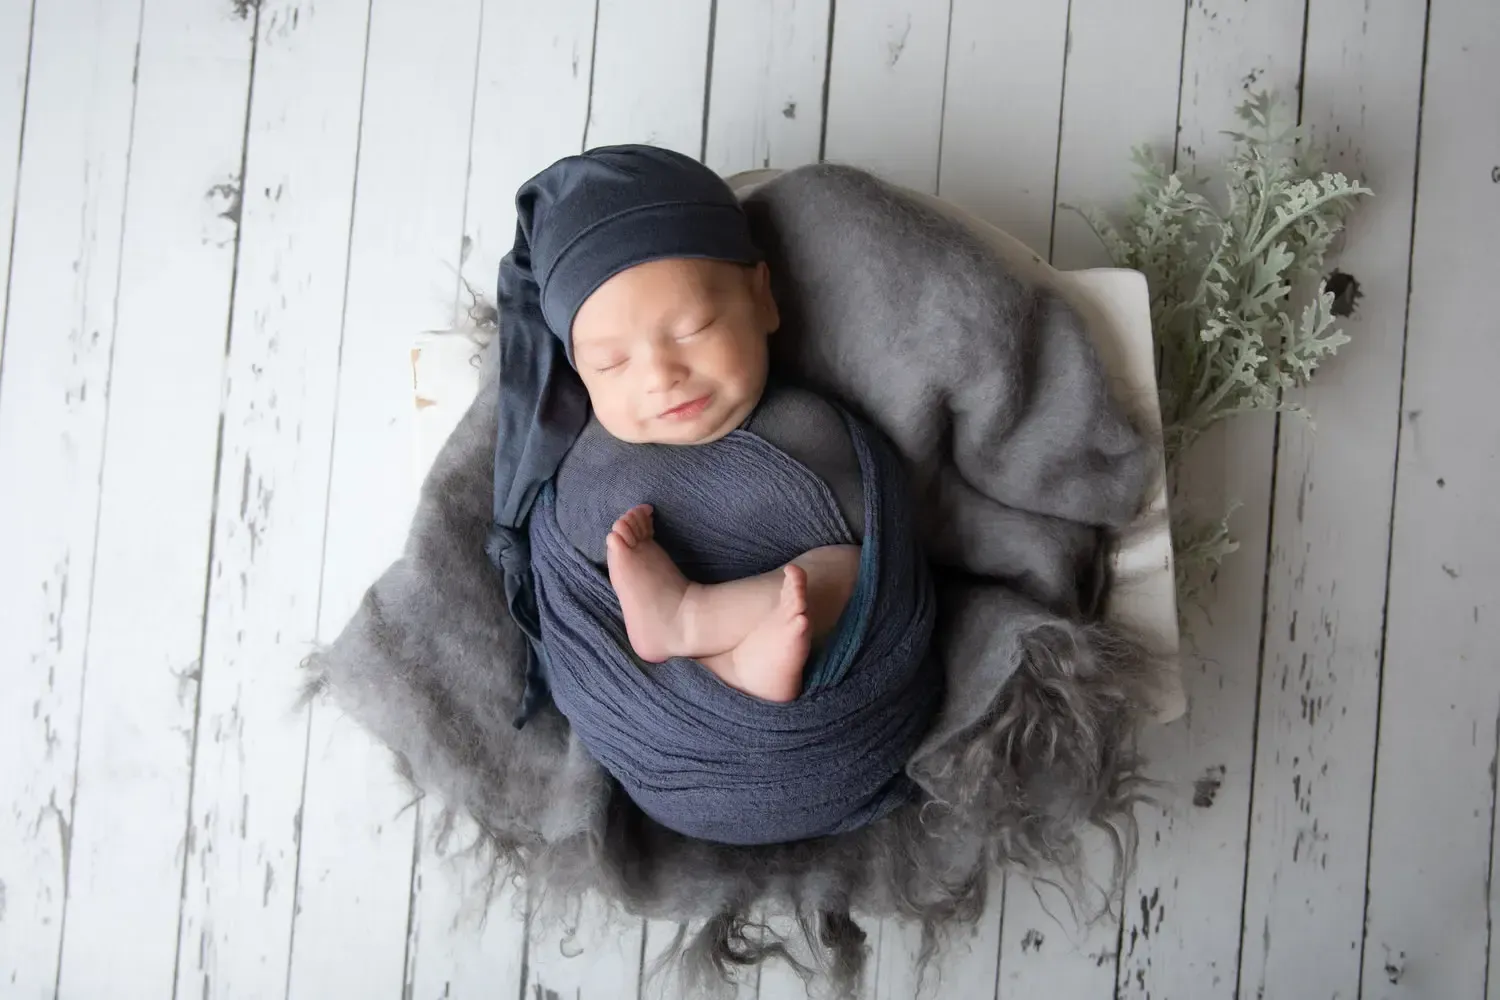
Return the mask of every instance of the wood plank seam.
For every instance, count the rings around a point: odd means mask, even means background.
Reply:
[[[1240,993],[1278,996],[1301,985],[1309,995],[1354,995],[1359,988],[1366,935],[1366,895],[1369,878],[1376,721],[1393,513],[1378,482],[1381,475],[1397,476],[1388,413],[1400,410],[1401,362],[1411,248],[1411,194],[1420,70],[1423,8],[1376,12],[1350,3],[1306,8],[1297,114],[1304,133],[1327,159],[1324,168],[1371,180],[1378,200],[1360,205],[1337,253],[1338,271],[1358,271],[1370,296],[1344,326],[1354,345],[1307,386],[1287,390],[1282,400],[1311,407],[1317,428],[1295,417],[1275,420],[1274,478],[1258,661],[1248,835],[1238,954]],[[1365,486],[1373,487],[1374,499],[1364,504]],[[1315,951],[1327,959],[1307,966]]]
[[[1054,158],[1054,174],[1050,222],[1048,228],[1047,259],[1052,263],[1057,252],[1058,218],[1063,161],[1063,143],[1065,134],[1069,73],[1073,58],[1074,10],[1073,0],[1069,0],[1066,16],[1061,80],[1059,90],[1057,137]],[[1103,900],[1107,916],[1112,915],[1116,923],[1113,945],[1113,955],[1104,960],[1111,964],[1110,982],[1118,983],[1123,972],[1126,884],[1122,883],[1112,895]],[[1177,134],[1181,132],[1183,78],[1186,62],[1186,41],[1191,4],[1183,4],[1177,51],[1178,70],[1173,119],[1177,124]],[[997,1000],[1001,997],[1001,974],[997,966],[995,994]],[[1009,879],[1002,884],[1002,913],[1005,908],[1004,898],[1009,894]],[[1173,143],[1172,162],[1176,166],[1177,143]],[[1002,921],[1001,951],[1003,955],[1004,925]]]
[[[28,102],[30,94],[30,71],[35,22],[36,0],[32,0],[28,18],[25,76],[23,84],[20,117],[15,153],[16,171],[11,194],[12,200],[9,238],[5,253],[4,289],[0,300],[5,303],[4,315],[0,315],[0,391],[3,391],[4,379],[5,342],[9,319],[10,282],[14,252],[16,223],[19,211],[20,169],[24,148]]]
[[[995,905],[999,907],[1000,919],[995,944],[995,970],[993,992],[993,1000],[1001,1000],[1002,966],[1002,960],[1004,952],[1004,919],[1009,888],[1009,878],[1001,878],[999,898]]]
[[[940,196],[942,184],[942,168],[947,106],[951,64],[954,0],[949,0],[945,36],[944,63],[941,92],[938,111],[938,126],[933,193]]]
[[[1033,245],[1048,252],[1052,264],[1065,269],[1114,266],[1102,244],[1075,213],[1058,210],[1068,205],[1093,206],[1118,217],[1137,190],[1129,175],[1130,152],[1144,141],[1171,157],[1182,105],[1185,34],[1190,4],[1157,2],[1132,6],[1131,16],[1094,0],[1070,1],[1056,43],[1061,94],[1057,114],[1057,145],[1046,152],[1053,157],[1052,200],[1031,224]],[[1001,996],[1024,996],[1038,991],[1073,997],[1112,996],[1125,973],[1126,891],[1089,901],[1089,909],[1103,908],[1107,913],[1081,927],[1034,890],[1026,892],[1019,878],[1005,895]],[[1134,82],[1127,108],[1113,109],[1110,95],[1121,80]],[[1040,956],[1044,940],[1053,958]],[[1096,863],[1102,856],[1091,848],[1088,856]],[[1110,119],[1103,129],[1096,126],[1102,116]]]
[[[1486,893],[1494,862],[1494,749],[1488,738],[1498,700],[1493,619],[1481,623],[1481,612],[1492,613],[1500,588],[1494,515],[1495,429],[1491,374],[1495,369],[1492,213],[1500,159],[1500,121],[1491,113],[1500,25],[1494,5],[1434,4],[1427,28],[1432,56],[1422,65],[1423,83],[1410,89],[1435,111],[1422,117],[1419,181],[1415,193],[1409,333],[1402,345],[1399,432],[1403,437],[1397,474],[1383,650],[1382,711],[1366,915],[1368,939],[1361,982],[1367,993],[1384,997],[1480,996],[1495,942],[1487,937],[1500,901]]]
[[[1487,900],[1492,898],[1492,890],[1495,868],[1496,796],[1500,789],[1500,777],[1494,762],[1500,762],[1500,716],[1497,716],[1493,746],[1492,765],[1490,769],[1491,787],[1489,842],[1490,846],[1490,856],[1485,878],[1485,895]],[[1486,940],[1487,944],[1483,970],[1483,996],[1490,996],[1490,979],[1494,953],[1494,920],[1492,907],[1486,907]]]
[[[834,46],[834,33],[838,0],[829,0],[828,18],[824,64],[824,75],[821,100],[821,119],[817,158],[820,163],[826,159],[826,149]]]
[[[637,1000],[645,1000],[646,958],[648,936],[646,930],[646,921],[641,919],[642,930],[637,958],[637,969],[636,994]],[[710,53],[712,50],[712,44],[710,40]],[[707,88],[705,88],[705,99],[707,95]],[[705,136],[706,134],[706,120],[705,122]],[[712,29],[709,36],[712,37]]]
[[[1182,146],[1181,137],[1183,126],[1182,106],[1187,68],[1187,44],[1193,4],[1188,2],[1184,4],[1181,33],[1179,44],[1179,66],[1175,120],[1176,128],[1170,159],[1171,168],[1174,172],[1179,165]]]
[[[1371,773],[1370,803],[1367,827],[1363,912],[1363,925],[1367,932],[1369,923],[1370,886],[1380,770],[1379,766],[1385,683],[1391,586],[1402,442],[1400,430],[1405,401],[1405,386],[1410,335],[1410,325],[1422,151],[1422,145],[1431,23],[1432,3],[1428,0],[1425,7],[1415,143],[1415,157],[1412,180],[1412,201],[1408,234],[1406,290],[1395,421],[1396,429],[1390,491],[1390,513],[1386,543],[1385,597],[1382,608],[1376,692],[1373,754],[1375,758]],[[1359,987],[1355,1000],[1364,1000],[1364,978],[1369,940],[1368,933],[1362,933],[1359,960]],[[1493,845],[1494,827],[1494,811],[1492,802],[1491,839]]]
[[[600,8],[601,0],[595,0],[590,52],[588,86],[582,134],[580,138],[579,148],[581,152],[588,148],[588,134],[592,119],[595,73],[597,63],[598,41],[598,27],[600,19]]]
[[[204,568],[203,600],[197,658],[199,683],[195,692],[188,767],[184,837],[191,836],[199,736],[202,713],[202,679],[207,648],[220,492],[224,476],[223,457],[225,414],[221,403],[217,432],[208,534],[207,557]],[[246,95],[238,180],[241,193],[245,190],[252,102],[255,88],[255,63],[259,42],[259,5],[254,11],[249,73]],[[243,227],[236,222],[225,340],[225,355],[229,353],[234,331],[234,305],[238,288],[239,258]],[[175,937],[172,979],[174,1000],[180,974],[183,909],[187,893],[189,868],[185,851],[179,890],[178,919]]]
[[[324,491],[324,512],[321,544],[319,581],[313,616],[314,623],[321,621],[324,592],[324,569],[326,565],[332,497],[332,480],[338,433],[337,413],[342,385],[343,356],[347,335],[347,311],[356,205],[358,200],[358,182],[364,133],[363,125],[368,78],[368,63],[374,0],[368,0],[365,22],[366,30],[361,75],[362,82],[350,193],[349,230],[346,239],[340,326],[332,406],[333,419],[329,434],[328,457],[328,483]],[[290,996],[302,871],[301,820],[306,814],[306,794],[311,753],[312,719],[316,706],[310,703],[304,713],[303,762],[294,832],[297,849],[291,889],[292,911],[287,947],[287,972],[284,996]],[[258,19],[259,4],[255,11]]]
[[[1178,47],[1179,71],[1174,119],[1176,128],[1171,158],[1172,168],[1176,169],[1182,126],[1182,108],[1183,82],[1186,69],[1186,46],[1191,4],[1186,2],[1183,6],[1182,27]],[[1128,883],[1122,883],[1117,890],[1119,910],[1114,948],[1114,970],[1112,978],[1118,994],[1121,978],[1125,973],[1124,963],[1125,941],[1125,902]],[[1064,102],[1066,99],[1066,68],[1071,55],[1071,39],[1072,31],[1071,12],[1072,0],[1069,0],[1070,14],[1068,29],[1069,44],[1065,50],[1064,69]],[[1057,215],[1054,207],[1051,240],[1055,244]],[[1059,176],[1061,172],[1061,146],[1062,124],[1060,120],[1058,168]],[[1158,362],[1157,377],[1161,374]]]
[[[456,285],[452,302],[452,315],[456,323],[462,295],[467,287],[461,270],[467,253],[468,239],[465,231],[468,218],[469,196],[473,179],[474,139],[480,79],[486,3],[480,2],[474,39],[474,68],[470,97],[470,109],[464,192],[460,221],[458,256],[455,268]],[[420,865],[425,827],[424,820],[429,809],[441,809],[436,801],[429,801],[425,794],[419,791],[412,806],[416,811],[408,884],[408,896],[402,965],[403,996],[410,995],[414,982],[413,947],[417,924]]]
[[[1234,975],[1236,984],[1240,982],[1243,968],[1251,857],[1251,838],[1255,821],[1256,777],[1261,724],[1262,685],[1264,681],[1269,621],[1269,600],[1276,533],[1276,505],[1282,433],[1282,414],[1278,410],[1273,417],[1270,484],[1267,496],[1266,530],[1262,579],[1260,589],[1260,624],[1256,663],[1247,785],[1248,789],[1245,821],[1244,852],[1241,883],[1239,934]],[[1304,4],[1298,74],[1296,118],[1298,126],[1302,124],[1306,74],[1306,62],[1309,28],[1310,0]],[[1285,393],[1278,391],[1278,403]]]
[[[1239,982],[1243,965],[1246,910],[1251,849],[1250,840],[1254,819],[1257,756],[1261,718],[1261,687],[1263,682],[1272,552],[1275,536],[1275,504],[1281,434],[1281,415],[1278,411],[1273,419],[1271,462],[1271,480],[1267,496],[1266,529],[1263,570],[1260,591],[1260,623],[1251,727],[1243,860],[1241,884],[1240,915],[1236,961],[1233,973],[1235,983]],[[1297,123],[1301,124],[1306,65],[1308,29],[1308,9],[1312,0],[1304,4],[1297,88]]]
[[[534,893],[528,881],[526,888],[526,898],[524,906],[521,956],[518,1000],[526,1000],[525,993],[530,980],[530,946],[532,934],[533,920]],[[597,2],[596,4],[596,25],[597,23]]]
[[[564,34],[554,35],[552,19],[535,19],[519,4],[486,0],[480,6],[475,84],[471,99],[466,186],[461,207],[460,289],[489,297],[491,269],[511,246],[515,224],[506,222],[513,207],[513,189],[543,166],[535,159],[576,154],[606,140],[596,126],[594,97],[605,90],[598,63],[600,0],[554,8]],[[550,955],[537,914],[540,902],[529,888],[519,899],[460,873],[472,866],[464,851],[444,852],[433,843],[435,799],[419,804],[409,900],[403,995],[465,995],[478,989],[487,970],[501,972],[523,997],[553,985],[543,983]],[[563,61],[559,77],[543,88],[549,99],[542,106],[548,117],[567,110],[538,135],[532,128],[533,142],[500,141],[480,130],[497,110],[506,115],[511,102],[527,98],[499,80],[491,67],[516,44],[540,50],[532,59],[542,69],[557,62],[544,56],[548,42],[571,44],[571,79]],[[492,189],[494,168],[500,167],[502,193]],[[695,126],[701,122],[702,106],[692,108]],[[639,969],[638,957],[628,964],[632,977]],[[484,989],[506,988],[486,979]],[[477,177],[485,186],[473,187]]]
[[[330,642],[359,607],[363,592],[398,556],[419,498],[410,469],[411,338],[420,331],[451,328],[461,287],[466,201],[486,193],[466,183],[485,169],[474,164],[476,122],[486,120],[473,109],[479,48],[493,31],[482,29],[483,3],[472,0],[442,7],[436,19],[400,3],[375,3],[362,60],[346,78],[361,89],[357,171],[340,346],[339,380],[317,628],[321,641]],[[312,740],[307,758],[291,995],[322,995],[326,981],[372,995],[401,988],[405,979],[457,973],[452,963],[432,960],[424,946],[444,952],[447,933],[423,922],[420,907],[430,900],[414,864],[425,864],[418,800],[385,749],[335,706],[323,702],[309,712]],[[358,927],[343,914],[352,898],[369,911]],[[350,773],[367,776],[364,790],[346,780]],[[343,119],[354,120],[352,101]],[[425,810],[432,821],[436,798]],[[366,504],[371,489],[381,496]]]
[[[709,137],[709,128],[717,21],[719,0],[710,0],[705,66],[705,77],[703,91],[703,106],[700,129],[701,133],[698,158],[700,162],[706,162]]]
[[[103,413],[101,423],[101,444],[95,482],[94,527],[90,550],[91,564],[84,622],[85,632],[78,683],[79,694],[71,787],[67,821],[57,811],[57,819],[62,831],[62,861],[63,895],[60,913],[56,967],[54,977],[54,996],[60,991],[68,914],[71,836],[71,824],[76,816],[77,778],[83,735],[81,731],[87,684],[94,592],[99,546],[99,523],[102,510],[103,484],[111,400],[110,386],[113,372],[115,337],[119,314],[119,291],[124,254],[137,103],[141,44],[144,25],[145,0],[139,0],[131,89],[131,109],[125,158],[119,233],[110,319],[111,340],[105,368]]]
[[[1059,84],[1053,160],[1050,214],[1050,219],[1045,257],[1051,264],[1054,249],[1063,137],[1063,119],[1067,93],[1067,68],[1071,52],[1072,17],[1073,9],[1072,0],[1067,0],[1067,8],[1064,15],[1064,43]],[[993,994],[994,1000],[1001,1000],[1001,988],[1004,965],[1007,902],[1012,874],[1007,872],[999,880],[999,899],[989,904],[999,908],[995,946],[995,970]],[[945,67],[942,122],[946,123],[948,66]],[[941,161],[944,134],[940,127],[938,151],[938,178],[942,177]],[[948,59],[951,65],[952,16],[953,4],[949,2],[949,40]],[[1123,909],[1123,884],[1119,898]],[[1111,901],[1106,898],[1104,904],[1107,908]],[[1031,248],[1040,253],[1040,248]]]
[[[408,896],[405,931],[403,935],[402,982],[402,998],[411,996],[414,982],[413,955],[414,934],[416,930],[416,919],[421,855],[424,829],[422,807],[425,798],[419,795],[413,806],[417,811],[413,831],[408,880]]]
[[[1051,198],[1051,214],[1048,230],[1048,244],[1046,256],[1049,263],[1053,263],[1056,240],[1056,228],[1059,188],[1061,177],[1061,160],[1064,129],[1064,119],[1067,91],[1068,66],[1070,61],[1072,34],[1072,0],[1067,0],[1067,9],[1064,19],[1064,48],[1058,99],[1058,119],[1056,143],[1054,152],[1053,183]]]
[[[1157,831],[1130,881],[1140,895],[1141,915],[1122,925],[1116,960],[1116,990],[1122,995],[1146,995],[1176,986],[1176,993],[1212,974],[1215,985],[1239,970],[1250,802],[1239,782],[1254,780],[1247,772],[1221,801],[1217,816],[1195,812],[1189,803],[1174,796],[1170,807],[1147,823]],[[1250,420],[1218,428],[1215,443],[1198,447],[1172,476],[1174,484],[1206,475],[1194,488],[1214,497],[1248,495],[1240,530],[1251,541],[1218,580],[1217,599],[1229,612],[1221,618],[1198,610],[1194,617],[1203,631],[1194,638],[1195,698],[1201,699],[1177,726],[1154,735],[1146,745],[1161,756],[1151,764],[1182,782],[1199,753],[1214,752],[1238,761],[1252,745],[1256,721],[1243,702],[1258,690],[1266,592],[1264,566],[1257,572],[1253,559],[1265,557],[1264,547],[1253,542],[1258,531],[1271,531],[1266,517],[1275,495],[1267,488],[1273,463],[1273,436]],[[1292,52],[1306,32],[1307,4],[1288,1],[1251,7],[1225,3],[1191,3],[1185,12],[1172,169],[1223,157],[1228,145],[1220,130],[1234,124],[1230,115],[1262,72],[1274,72],[1287,90],[1301,80],[1300,51],[1296,69],[1277,57]],[[1160,934],[1167,906],[1161,894],[1176,894],[1175,907],[1209,905],[1205,892],[1211,883],[1221,890],[1216,914],[1191,928]],[[1178,880],[1198,852],[1213,867],[1184,886]],[[1222,898],[1240,892],[1240,908],[1222,907]]]

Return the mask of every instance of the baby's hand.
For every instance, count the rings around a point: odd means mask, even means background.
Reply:
[[[627,547],[632,548],[652,539],[654,535],[653,508],[650,504],[641,504],[632,508],[617,520],[611,530],[611,536],[619,538]]]

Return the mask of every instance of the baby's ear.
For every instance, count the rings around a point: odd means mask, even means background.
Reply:
[[[752,297],[755,305],[758,324],[766,334],[774,333],[780,327],[780,315],[773,293],[768,265],[763,260],[752,267],[749,276]]]

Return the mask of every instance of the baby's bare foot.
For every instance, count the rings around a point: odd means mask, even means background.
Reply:
[[[803,673],[810,649],[810,626],[807,614],[807,579],[805,571],[796,565],[787,565],[784,570],[784,580],[777,607],[727,656],[733,676],[724,678],[726,682],[747,693],[769,701],[787,702],[795,699],[801,692]]]
[[[675,655],[688,655],[680,649],[684,637],[680,619],[683,601],[690,584],[655,539],[651,505],[639,505],[626,512],[613,526],[606,542],[609,577],[620,601],[629,640],[636,654],[648,662],[661,662]]]

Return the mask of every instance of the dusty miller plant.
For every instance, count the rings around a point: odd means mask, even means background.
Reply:
[[[1222,197],[1211,200],[1198,176],[1173,170],[1143,147],[1134,151],[1140,187],[1118,225],[1094,209],[1078,209],[1117,265],[1142,271],[1148,280],[1167,466],[1174,486],[1177,461],[1215,423],[1242,413],[1302,410],[1284,396],[1285,390],[1307,384],[1319,364],[1349,340],[1336,326],[1335,298],[1322,278],[1325,261],[1357,198],[1372,192],[1341,173],[1323,170],[1317,153],[1271,95],[1259,92],[1237,108],[1242,130],[1226,133],[1235,144],[1221,171]],[[1237,547],[1228,530],[1229,510],[1208,518],[1186,510],[1174,497],[1172,527],[1180,605],[1198,602],[1222,559]]]

